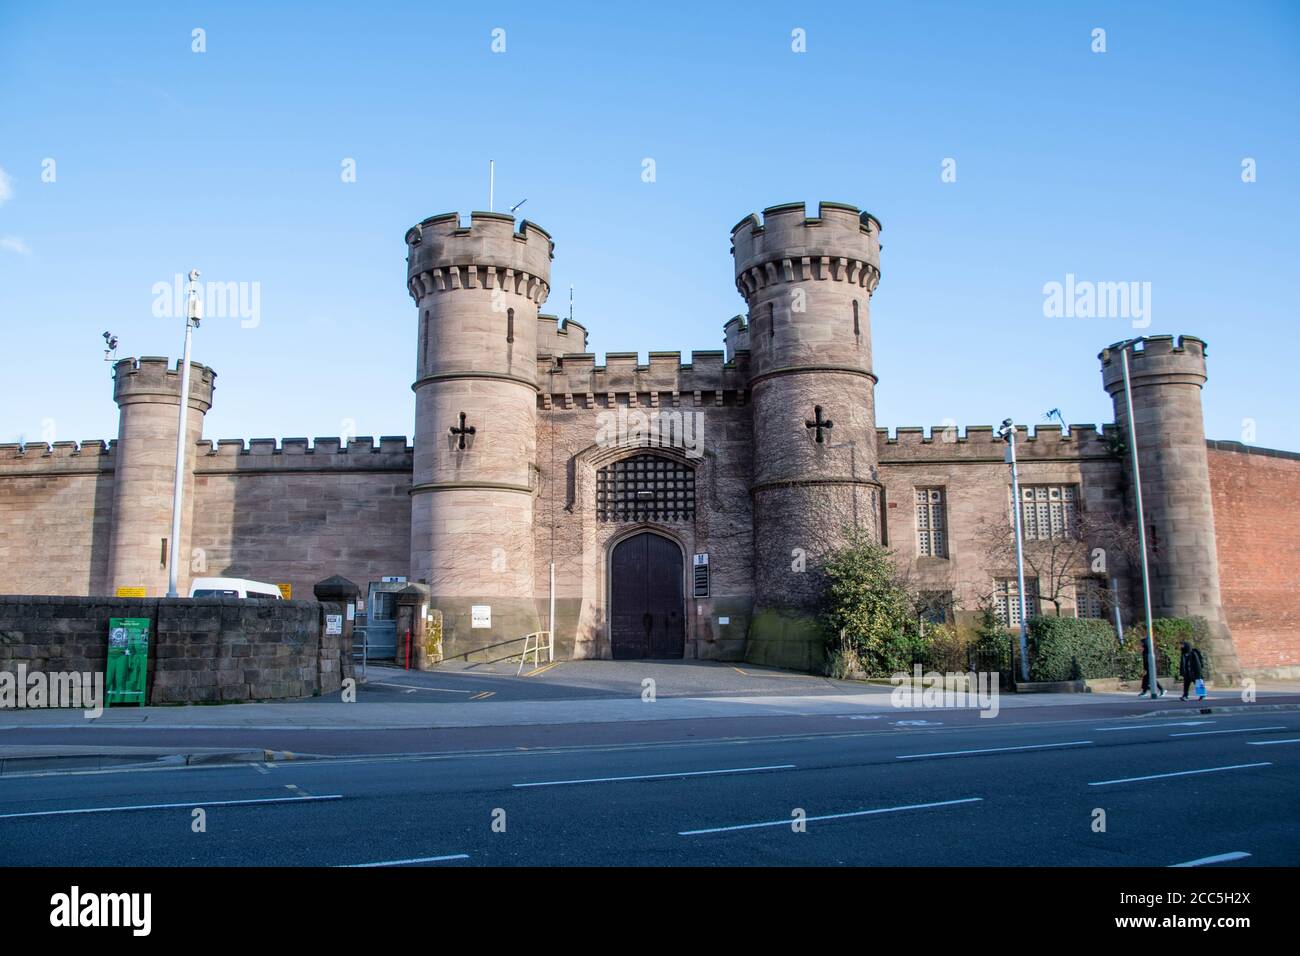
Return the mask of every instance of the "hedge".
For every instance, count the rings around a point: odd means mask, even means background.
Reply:
[[[1048,617],[1036,617],[1029,620],[1030,677],[1032,681],[1061,681],[1113,677],[1138,680],[1145,670],[1140,645],[1146,629],[1129,629],[1122,647],[1118,643],[1112,626],[1103,620]],[[1187,641],[1201,650],[1205,663],[1206,677],[1210,675],[1210,663],[1206,650],[1208,625],[1203,618],[1159,618],[1152,621],[1156,637],[1157,675],[1176,675],[1179,668],[1182,641]]]

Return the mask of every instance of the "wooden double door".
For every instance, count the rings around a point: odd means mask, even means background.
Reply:
[[[611,559],[611,638],[613,658],[619,660],[642,659],[681,659],[684,655],[685,632],[683,552],[673,541],[658,534],[643,532],[623,540],[615,546]]]

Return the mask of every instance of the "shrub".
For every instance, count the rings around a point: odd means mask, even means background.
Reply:
[[[1030,618],[1028,638],[1030,661],[1030,678],[1034,681],[1056,681],[1079,680],[1115,676],[1117,644],[1113,629],[1104,620],[1049,617]]]
[[[1154,618],[1152,623],[1156,639],[1157,671],[1159,675],[1180,676],[1181,643],[1186,641],[1201,651],[1204,667],[1204,677],[1209,678],[1212,672],[1212,664],[1207,649],[1209,634],[1209,623],[1202,617],[1184,618]],[[1127,632],[1125,652],[1132,657],[1132,662],[1127,665],[1132,672],[1121,676],[1139,678],[1144,670],[1141,658],[1141,641],[1145,634],[1145,626],[1140,625]]]
[[[899,582],[890,552],[873,541],[868,533],[859,528],[847,531],[847,543],[828,557],[823,568],[826,586],[823,598],[823,614],[831,639],[827,658],[833,658],[844,649],[851,649],[868,676],[887,676],[897,671],[910,669],[913,661],[923,659],[925,643],[911,630],[914,623],[909,595]]]
[[[1012,637],[1010,632],[1000,623],[991,607],[985,606],[980,609],[980,617],[975,629],[975,640],[968,645],[968,653],[969,667],[977,671],[1010,671],[1012,667]]]
[[[964,672],[969,664],[966,642],[961,637],[955,628],[945,623],[928,627],[925,637],[925,658],[923,662],[928,669],[944,672]]]

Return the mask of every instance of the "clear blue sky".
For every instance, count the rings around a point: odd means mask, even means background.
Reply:
[[[787,201],[843,200],[870,210],[884,222],[883,278],[872,307],[880,425],[989,424],[1011,415],[1031,425],[1057,406],[1071,422],[1110,422],[1095,353],[1134,331],[1126,319],[1044,318],[1042,285],[1066,279],[1151,282],[1152,333],[1195,333],[1210,342],[1210,382],[1204,394],[1209,437],[1240,440],[1243,419],[1255,420],[1255,444],[1299,450],[1296,233],[1300,226],[1300,4],[1293,3],[828,3],[611,5],[376,3],[0,3],[0,312],[5,360],[0,382],[0,440],[77,440],[115,436],[117,416],[99,334],[118,333],[122,355],[179,355],[181,321],[153,317],[153,284],[196,266],[211,280],[261,283],[260,325],[209,319],[197,335],[195,357],[220,375],[207,437],[334,436],[352,419],[359,434],[412,434],[416,312],[405,291],[403,231],[428,214],[485,208],[488,158],[497,160],[497,209],[528,198],[521,211],[556,237],[551,312],[564,313],[570,282],[594,352],[721,349],[721,323],[744,308],[733,286],[728,229],[749,212]],[[190,52],[193,28],[206,29],[207,53]],[[1258,182],[1240,181],[1244,157],[1256,159]],[[792,29],[806,30],[807,53],[791,52]],[[957,182],[941,183],[941,162],[957,160]],[[1107,53],[1091,52],[1094,27],[1105,28]],[[341,182],[341,162],[356,159],[357,182]],[[506,53],[493,54],[491,30],[506,30]],[[56,160],[56,182],[40,181],[44,159]],[[641,182],[645,157],[656,160],[656,182]]]

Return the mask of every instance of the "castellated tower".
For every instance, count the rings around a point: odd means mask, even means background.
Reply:
[[[1200,391],[1206,379],[1206,343],[1186,334],[1175,341],[1171,335],[1140,338],[1141,348],[1130,351],[1130,373],[1150,566],[1152,614],[1157,617],[1201,616],[1211,624],[1211,646],[1205,650],[1217,677],[1239,674],[1239,665],[1222,608],[1212,499]],[[1122,363],[1117,343],[1100,353],[1104,385],[1113,400],[1116,421],[1127,441],[1128,430]]]
[[[417,305],[419,321],[413,478],[410,574],[412,580],[430,585],[430,604],[444,614],[444,653],[451,657],[474,648],[520,638],[540,627],[533,591],[533,502],[535,490],[538,310],[548,295],[553,242],[545,230],[522,220],[517,231],[511,215],[474,212],[466,229],[455,212],[431,217],[408,231],[408,288]],[[472,607],[490,607],[490,628],[472,628]]]
[[[816,218],[807,218],[803,204],[778,205],[741,221],[731,232],[737,287],[748,304],[747,330],[754,445],[753,503],[755,555],[755,607],[748,660],[805,670],[815,666],[822,656],[821,636],[813,617],[817,570],[826,552],[842,541],[845,526],[861,527],[878,538],[880,504],[869,311],[870,298],[879,281],[879,221],[851,206],[822,202]]]
[[[166,596],[168,584],[167,541],[171,533],[176,447],[181,381],[180,361],[171,369],[165,357],[125,358],[114,365],[114,397],[119,407],[119,430],[114,452],[112,531],[108,567],[108,590],[111,595],[119,588],[144,588],[147,597]],[[201,437],[205,414],[211,408],[216,372],[193,362],[191,367],[181,539],[178,543],[178,590],[187,595],[189,582],[195,446]]]

